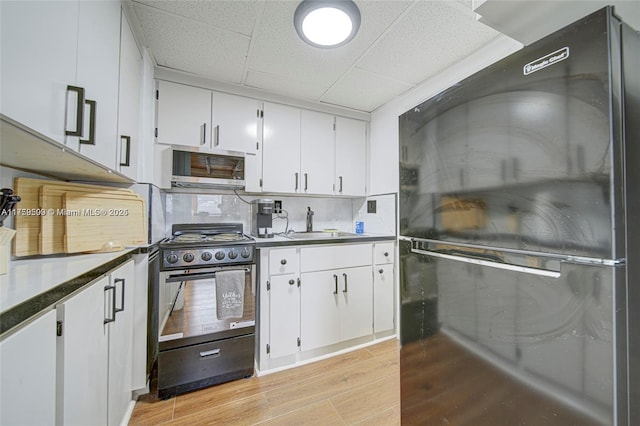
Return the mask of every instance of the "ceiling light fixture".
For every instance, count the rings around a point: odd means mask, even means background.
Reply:
[[[298,6],[294,14],[294,26],[300,38],[312,46],[322,48],[332,48],[342,46],[354,38],[360,26],[361,16],[357,5],[351,0],[303,0]]]

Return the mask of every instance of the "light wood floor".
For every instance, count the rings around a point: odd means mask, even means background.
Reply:
[[[235,381],[188,393],[163,401],[151,397],[137,402],[129,425],[155,425],[159,424],[178,425],[347,425],[400,425],[399,345],[396,339],[325,360],[277,373]]]

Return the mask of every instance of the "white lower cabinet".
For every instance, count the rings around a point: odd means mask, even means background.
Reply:
[[[394,291],[395,274],[394,271],[394,242],[374,243],[374,261],[373,284],[374,316],[374,333],[378,333],[394,329],[395,325],[394,304],[395,306]]]
[[[301,351],[314,349],[372,334],[373,298],[373,291],[371,277],[371,265],[358,267],[306,273],[301,274]]]
[[[2,377],[0,384],[0,425],[48,425],[55,424],[56,377],[56,312],[52,310],[27,325],[23,328],[0,342],[0,370]]]
[[[394,329],[394,242],[381,243],[325,244],[293,246],[261,249],[259,259],[260,279],[259,336],[258,367],[262,371],[290,366],[368,342],[374,342],[376,338],[391,336]],[[386,272],[377,277],[374,266]],[[379,252],[379,258],[374,257],[374,246]],[[376,336],[381,330],[384,334]]]
[[[299,349],[300,327],[300,293],[299,280],[295,274],[274,276],[270,279],[269,286],[269,354],[272,359],[295,354]]]
[[[134,261],[130,260],[93,284],[57,307],[58,319],[62,324],[62,331],[58,341],[58,423],[68,425],[112,425],[121,423],[131,401],[131,385],[133,354],[133,313]]]

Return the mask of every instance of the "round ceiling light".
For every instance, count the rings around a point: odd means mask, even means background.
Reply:
[[[344,45],[354,38],[360,26],[360,11],[354,2],[350,0],[303,0],[298,6],[294,14],[294,26],[300,38],[312,46],[322,48],[332,48]]]

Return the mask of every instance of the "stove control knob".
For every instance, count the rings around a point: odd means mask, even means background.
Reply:
[[[238,256],[238,252],[236,250],[232,249],[233,250],[229,251],[228,256],[230,259],[236,259]]]
[[[186,253],[185,255],[184,253],[183,260],[186,262],[190,262],[194,261],[195,257],[193,253]]]
[[[211,252],[206,251],[201,254],[201,259],[206,262],[211,260],[213,256]]]
[[[218,260],[223,260],[225,256],[225,253],[222,251],[217,251],[215,254],[215,258]]]
[[[244,258],[249,258],[251,254],[250,250],[248,248],[244,248],[241,252],[241,257]]]
[[[175,254],[169,254],[166,259],[169,264],[174,264],[178,262],[178,256]]]

